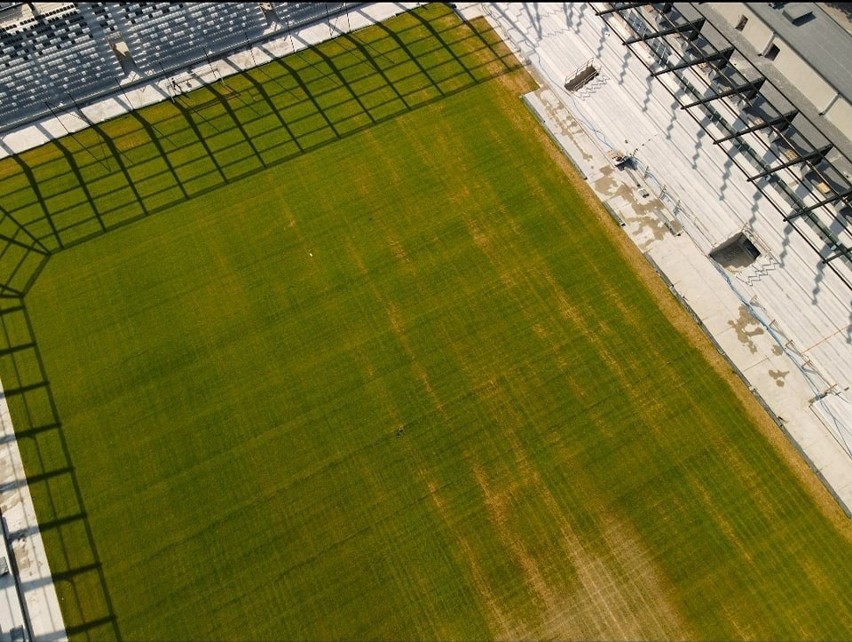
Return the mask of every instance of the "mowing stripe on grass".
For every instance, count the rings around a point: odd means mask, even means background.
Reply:
[[[212,162],[244,172],[250,131],[255,150],[268,135],[242,107],[208,104],[156,106],[145,118],[181,140],[144,193],[178,200],[173,175],[204,173],[215,189],[181,202],[167,211],[54,256],[25,300],[37,331],[10,311],[4,318],[6,346],[36,345],[0,356],[0,368],[16,372],[10,404],[18,428],[32,437],[22,445],[45,534],[71,634],[156,639],[252,638],[518,638],[849,637],[850,529],[793,473],[784,453],[756,428],[754,416],[707,361],[702,340],[687,340],[676,309],[661,307],[620,247],[607,218],[581,198],[557,153],[517,98],[532,82],[524,73],[503,75],[508,56],[482,24],[463,25],[445,7],[431,5],[351,36],[382,49],[394,94],[430,105],[338,138],[336,129],[364,110],[372,85],[343,87],[359,63],[352,51],[331,42],[324,51],[341,73],[326,73],[312,52],[290,58],[287,94],[295,142],[334,141],[222,187],[224,172],[193,163],[186,141],[199,150],[201,127],[216,134],[205,151]],[[134,167],[163,154],[147,141]],[[104,125],[117,140],[124,124]]]

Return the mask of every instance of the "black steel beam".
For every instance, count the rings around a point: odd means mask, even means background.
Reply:
[[[845,256],[848,258],[852,259],[852,249],[844,246],[838,246],[834,251],[822,260],[823,263],[826,264],[837,258],[841,256]]]
[[[650,2],[631,2],[629,3],[624,3],[614,7],[600,11],[596,11],[595,14],[598,16],[606,15],[612,13],[620,12],[626,10],[651,4]]]
[[[689,109],[696,106],[706,104],[715,100],[737,94],[756,93],[759,91],[766,79],[761,78],[756,81],[747,83],[712,95],[681,106],[681,109]]]
[[[783,124],[790,125],[794,117],[799,113],[796,109],[774,118],[749,127],[719,139],[714,139],[712,143],[718,144],[741,136],[750,133],[769,127],[774,127]]]
[[[748,182],[752,182],[759,179],[791,166],[811,160],[823,158],[834,145],[830,144],[808,154],[802,155],[776,166],[769,168],[763,172],[748,178]]]
[[[849,189],[843,192],[822,200],[810,206],[796,210],[783,218],[786,223],[797,217],[805,214],[818,208],[845,198],[852,197],[852,189]]]
[[[694,21],[664,29],[642,36],[635,36],[624,41],[624,45],[629,45],[668,35],[677,34],[689,31],[699,32],[706,20],[703,17]]]
[[[728,48],[693,60],[680,63],[674,66],[652,72],[650,76],[655,77],[663,74],[688,68],[698,64],[707,63],[719,60],[723,60],[727,63],[734,51],[733,47]]]

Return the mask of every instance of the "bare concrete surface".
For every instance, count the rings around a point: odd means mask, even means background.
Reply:
[[[588,3],[463,3],[456,8],[467,20],[483,14],[535,77],[542,87],[522,98],[572,162],[618,224],[646,256],[740,375],[847,513],[852,506],[852,403],[848,391],[852,378],[852,295],[839,280],[821,273],[814,256],[773,217],[755,189],[726,165],[723,152],[709,143],[696,124],[672,102],[672,98],[620,42]],[[747,231],[758,245],[762,255],[748,267],[725,269],[708,256],[715,246],[741,231]],[[566,92],[563,81],[589,61],[600,69],[599,75],[579,92]],[[617,167],[612,159],[615,151],[632,152],[635,164]]]
[[[816,3],[828,14],[843,28],[852,35],[852,4],[845,2],[842,3],[833,2],[829,3]]]

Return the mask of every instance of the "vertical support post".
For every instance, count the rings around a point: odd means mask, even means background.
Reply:
[[[162,68],[161,69],[163,76],[167,83],[167,91],[172,102],[175,103],[175,98],[171,88],[170,78],[168,76],[161,62],[158,61],[158,65]]]
[[[51,106],[47,101],[43,101],[48,108],[51,113],[57,121],[61,125],[68,135],[73,137],[72,133],[68,129],[58,116]]]
[[[206,59],[213,75],[215,81],[217,75],[217,71],[213,66],[211,61],[209,57],[207,48],[205,47],[204,51]],[[218,76],[223,86],[225,86],[224,77],[219,72]]]
[[[129,98],[129,97],[121,84],[117,78],[116,77],[115,81],[123,95],[124,95],[126,101],[128,105],[131,110],[135,109],[132,104]]]
[[[254,67],[257,67],[258,65],[254,55],[253,48],[251,45],[246,32],[244,30],[243,32],[249,52],[252,58]]]

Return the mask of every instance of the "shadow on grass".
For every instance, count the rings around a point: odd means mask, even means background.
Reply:
[[[252,137],[245,128],[251,121],[242,119],[230,101],[240,93],[229,95],[212,84],[194,91],[209,92],[231,122],[228,132],[240,132],[239,142],[215,152],[199,125],[219,129],[204,114],[207,103],[193,107],[179,97],[172,104],[185,125],[179,131],[192,132],[194,140],[212,164],[219,179],[214,184],[192,191],[180,177],[180,165],[173,162],[163,144],[169,137],[161,132],[145,117],[146,109],[130,112],[147,134],[153,154],[147,160],[162,158],[171,183],[179,189],[179,195],[164,202],[145,203],[157,194],[142,195],[133,180],[128,163],[103,126],[91,125],[116,162],[123,186],[132,190],[132,200],[125,203],[126,208],[138,210],[118,221],[104,221],[106,209],[86,188],[80,165],[66,147],[57,142],[69,168],[92,208],[92,221],[98,224],[92,231],[86,218],[60,229],[53,222],[56,211],[50,211],[32,169],[16,156],[43,211],[58,249],[73,247],[107,232],[239,179],[243,178],[360,131],[517,69],[519,65],[510,63],[511,53],[498,51],[485,35],[471,23],[459,23],[443,31],[436,28],[429,18],[416,11],[403,15],[415,17],[417,23],[402,30],[418,29],[418,38],[407,41],[385,23],[375,25],[405,60],[396,62],[387,54],[377,50],[375,41],[368,41],[356,34],[347,34],[332,41],[344,46],[339,54],[328,54],[323,45],[312,46],[284,58],[278,58],[249,72],[239,71],[233,78],[251,84],[267,109],[258,119],[274,116],[287,134],[287,140],[260,151],[259,139],[274,132]],[[360,93],[347,78],[345,59],[356,52],[392,91],[396,98],[368,107],[363,98],[374,89]],[[319,117],[322,125],[300,131],[297,127],[302,118],[286,119],[276,105],[274,96],[286,94],[297,99],[287,106],[307,110],[304,119]],[[244,144],[258,160],[258,167],[228,172],[226,158],[229,149]],[[278,82],[279,93],[270,92],[271,85],[257,81],[254,74],[261,73],[272,64],[283,68],[295,89],[291,91]],[[353,108],[347,110],[344,102],[323,109],[323,95],[345,88]],[[430,65],[426,54],[422,59],[412,49],[413,45],[422,47],[441,59]],[[399,72],[404,65],[414,65],[415,71],[392,80],[389,71]],[[292,143],[296,150],[271,159],[274,149]],[[307,68],[325,84],[333,87],[326,91],[306,75]],[[244,156],[233,162],[242,168],[249,156]],[[461,36],[450,43],[446,35],[449,31]],[[458,52],[460,41],[468,48],[461,56]],[[335,109],[345,117],[334,117],[331,112]]]
[[[152,123],[145,119],[139,110],[130,110],[130,115],[137,120],[148,136],[151,142],[157,149],[159,157],[163,159],[176,184],[181,190],[185,199],[189,197],[184,185],[178,175],[175,167],[162,145],[160,138],[166,138]]]
[[[95,542],[88,520],[84,501],[39,349],[34,337],[32,324],[23,299],[0,302],[1,349],[10,367],[4,371],[5,380],[13,384],[3,392],[18,427],[14,437],[27,464],[27,480],[17,480],[0,485],[0,491],[5,492],[26,485],[40,510],[38,526],[9,531],[10,541],[32,535],[37,530],[41,533],[46,549],[51,551],[50,564],[54,581],[63,604],[63,612],[71,624],[67,632],[82,635],[93,633],[100,639],[107,630],[116,640],[121,637]],[[52,580],[46,579],[35,581],[23,581],[20,585],[23,592],[38,589]]]
[[[35,198],[27,207],[38,202],[49,232],[41,236],[28,228],[35,223],[20,226],[44,252],[22,290],[0,283],[0,324],[4,329],[0,342],[7,397],[17,428],[15,435],[27,465],[28,485],[42,513],[39,529],[51,554],[50,563],[62,602],[69,635],[96,638],[121,636],[77,476],[24,299],[52,253],[75,246],[220,187],[428,105],[519,68],[509,53],[499,53],[473,25],[466,23],[453,26],[464,31],[464,41],[478,44],[461,56],[427,18],[411,12],[429,34],[415,41],[448,51],[453,68],[437,69],[447,63],[447,55],[433,66],[424,63],[403,38],[386,24],[376,25],[404,60],[398,63],[356,33],[332,40],[343,47],[340,55],[329,54],[320,44],[250,71],[240,71],[232,78],[256,88],[259,102],[269,113],[260,113],[240,98],[258,120],[274,116],[287,138],[260,151],[259,136],[251,137],[246,128],[253,120],[242,119],[230,100],[240,93],[229,95],[212,85],[195,91],[209,91],[232,124],[228,132],[239,132],[241,140],[214,153],[198,123],[217,129],[202,113],[206,106],[191,107],[179,99],[172,101],[183,132],[192,132],[194,140],[179,150],[197,146],[210,161],[215,182],[193,191],[181,177],[181,168],[196,162],[198,157],[176,164],[164,144],[170,138],[147,117],[147,109],[129,112],[148,137],[143,145],[152,152],[138,164],[161,158],[166,169],[162,172],[173,185],[143,197],[132,177],[134,166],[102,125],[91,125],[116,162],[111,176],[122,177],[123,184],[102,197],[94,196],[84,180],[83,167],[63,141],[54,141],[90,205],[97,230],[87,234],[77,233],[86,220],[58,230],[33,169],[20,156],[13,156],[27,180]],[[384,83],[378,88],[394,95],[369,107],[365,97],[377,88],[361,91],[347,77],[347,69],[365,63]],[[245,143],[260,164],[229,178],[225,161],[229,148]],[[107,209],[99,198],[109,199],[123,189],[128,200],[119,204],[129,212],[113,223],[105,219]],[[276,96],[288,97],[288,107],[306,113],[298,118],[286,119],[274,101]],[[179,187],[180,195],[162,204],[146,205],[145,200]],[[323,109],[323,96],[345,88],[349,98]],[[292,90],[266,72],[274,65],[286,71]],[[294,150],[275,160],[264,159],[263,154],[285,146]],[[14,314],[18,331],[10,332],[7,324]],[[311,74],[318,74],[323,83],[312,84]],[[259,82],[256,73],[264,74],[271,82]],[[235,166],[252,157],[244,156],[230,164]],[[413,66],[413,73],[391,73]],[[318,127],[306,126],[315,118],[322,123]],[[17,538],[29,534],[26,529],[14,532]],[[277,130],[263,134],[284,138]],[[355,57],[355,65],[345,63]]]
[[[39,183],[34,174],[33,170],[24,160],[21,155],[14,154],[9,150],[10,156],[17,164],[26,177],[29,185],[43,214],[43,218],[49,225],[51,232],[51,236],[55,241],[58,249],[63,249],[63,245],[52,217],[51,213],[47,207],[44,197],[39,187]],[[38,240],[43,242],[43,237]]]
[[[87,181],[83,179],[80,169],[75,159],[69,149],[62,143],[62,139],[56,139],[54,142],[64,156],[69,167],[76,178],[78,185],[83,192],[88,203],[91,208],[94,215],[97,220],[102,232],[107,229],[99,212],[96,204],[87,185]]]
[[[267,165],[254,144],[250,135],[246,132],[245,128],[240,120],[237,116],[229,101],[217,88],[215,84],[206,85],[206,89],[210,91],[216,98],[233,123],[235,128],[239,131],[245,141],[248,145],[260,163],[262,168],[266,169]]]

